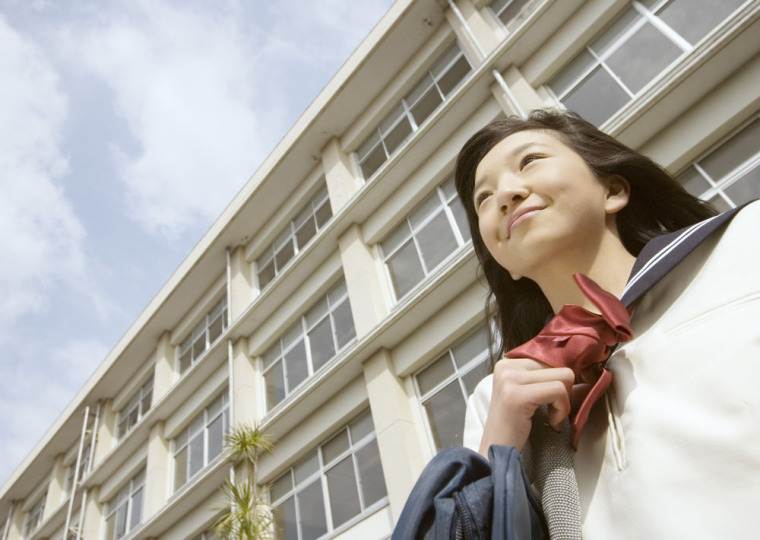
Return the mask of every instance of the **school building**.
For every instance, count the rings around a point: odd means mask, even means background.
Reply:
[[[219,489],[233,467],[221,442],[230,425],[255,421],[278,440],[276,450],[260,460],[260,480],[270,484],[281,538],[387,538],[420,471],[438,449],[459,443],[466,397],[485,370],[484,297],[462,207],[455,194],[452,175],[457,151],[471,134],[492,120],[546,106],[570,108],[676,173],[688,190],[726,209],[760,194],[760,0],[397,0],[251,178],[0,490],[1,539],[213,538],[209,528],[222,501]]]

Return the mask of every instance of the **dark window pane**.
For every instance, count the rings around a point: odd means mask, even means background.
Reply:
[[[443,211],[436,215],[426,226],[417,233],[418,240],[427,271],[430,272],[452,253],[457,249],[457,243],[448,221]]]
[[[458,382],[455,380],[438,393],[424,405],[427,413],[434,440],[438,450],[452,446],[461,445],[461,437],[464,425],[465,407],[466,403]]]
[[[297,494],[298,506],[300,513],[300,522],[302,537],[304,540],[309,539],[315,539],[327,532],[325,509],[321,483],[318,479],[310,485]]]
[[[470,65],[462,55],[443,77],[438,81],[438,85],[445,97],[466,77],[470,70]]]
[[[311,238],[313,238],[316,233],[316,226],[313,218],[311,217],[297,230],[296,235],[297,245],[299,249],[302,249]]]
[[[174,487],[175,491],[181,487],[187,481],[187,457],[188,449],[186,445],[182,450],[177,453],[175,457],[175,476]]]
[[[462,381],[464,384],[466,393],[468,396],[472,394],[479,382],[488,375],[486,359],[484,360],[467,373],[461,377]]]
[[[754,199],[760,198],[760,167],[756,167],[749,171],[740,179],[733,183],[725,189],[726,194],[730,197],[734,204],[739,205]]]
[[[265,373],[266,391],[267,408],[270,409],[285,398],[285,389],[282,362],[278,362],[275,366]]]
[[[267,284],[271,282],[275,275],[274,261],[272,259],[266,266],[259,270],[258,277],[259,284],[259,288],[264,288]]]
[[[460,199],[456,199],[450,203],[450,207],[460,233],[464,240],[467,241],[471,239],[471,235],[465,211]]]
[[[385,151],[381,143],[376,148],[370,152],[366,158],[361,163],[362,173],[365,179],[369,179],[386,160],[387,158]]]
[[[305,347],[302,339],[288,352],[285,355],[285,360],[287,379],[287,389],[290,392],[304,380],[308,377],[308,369],[306,360]]]
[[[696,196],[700,196],[712,186],[710,184],[695,167],[689,167],[689,169],[680,175],[679,174],[678,180],[689,193]]]
[[[417,125],[421,125],[425,119],[429,117],[442,101],[442,99],[437,89],[434,87],[429,89],[423,97],[412,106],[411,111]]]
[[[326,474],[334,527],[338,527],[353,517],[359,514],[361,510],[352,457],[349,455],[331,469]]]
[[[131,530],[141,523],[142,514],[142,510],[143,488],[139,488],[133,495],[132,500],[132,505],[129,530]]]
[[[711,178],[716,182],[755,156],[760,152],[760,120],[755,120],[699,162]]]
[[[412,131],[411,125],[407,117],[403,117],[399,122],[385,137],[385,145],[388,153],[391,154],[403,143]]]
[[[448,352],[436,360],[417,375],[418,386],[422,395],[426,394],[436,386],[440,384],[450,376],[454,374],[454,368]]]
[[[274,507],[274,517],[277,528],[276,534],[276,538],[283,538],[287,540],[298,540],[298,536],[296,516],[295,501],[293,497],[291,497]]]
[[[190,478],[203,468],[204,464],[204,442],[203,431],[189,441],[189,451],[190,455],[189,464],[188,478]]]
[[[664,21],[692,44],[696,44],[700,40],[743,3],[743,0],[673,0],[657,15]]]
[[[209,328],[209,339],[210,343],[214,343],[218,337],[222,334],[223,330],[223,316],[221,315],[214,320],[210,323]]]
[[[330,319],[328,316],[321,321],[309,332],[310,352],[311,350],[313,369],[316,371],[335,355],[335,350]]]
[[[322,447],[323,461],[326,466],[328,466],[336,459],[349,449],[350,445],[348,437],[348,432],[346,429],[342,429],[339,433],[326,443]]]
[[[121,538],[126,534],[127,530],[127,506],[126,502],[119,506],[116,512],[116,523],[115,538]]]
[[[315,212],[318,227],[321,228],[332,216],[332,212],[331,207],[329,201],[325,201]]]
[[[707,200],[720,212],[724,212],[731,209],[731,207],[722,196],[716,194],[716,195]]]
[[[200,356],[206,349],[206,337],[205,332],[196,338],[193,344],[192,350],[193,360],[197,361]]]
[[[576,112],[588,121],[598,127],[602,124],[618,110],[630,100],[628,94],[602,69],[598,68],[588,77],[572,92],[562,101],[568,110]]]
[[[276,267],[278,272],[281,272],[284,267],[292,258],[294,254],[294,249],[292,240],[289,240],[275,255]]]
[[[607,63],[612,70],[632,92],[636,93],[659,74],[666,67],[682,53],[680,49],[651,24],[646,23],[616,51],[608,58]]]
[[[355,330],[350,305],[347,299],[334,310],[332,315],[335,326],[335,333],[339,348],[343,348],[349,341],[355,337]]]
[[[463,341],[458,344],[452,349],[457,366],[461,368],[476,357],[487,351],[488,345],[487,335],[485,328],[482,328],[469,336]]]
[[[387,495],[383,471],[376,440],[373,440],[360,449],[355,453],[359,471],[360,483],[363,495],[365,508],[370,506]]]
[[[397,297],[401,298],[418,283],[424,278],[424,274],[418,254],[413,242],[409,241],[391,258],[387,262]]]
[[[221,452],[223,444],[224,432],[223,417],[220,413],[211,423],[208,428],[208,460],[209,462],[217,456]]]

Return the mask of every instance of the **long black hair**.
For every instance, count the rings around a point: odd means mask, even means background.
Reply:
[[[554,135],[579,155],[598,179],[618,175],[626,179],[630,185],[630,196],[628,205],[616,214],[616,225],[623,245],[632,255],[637,255],[648,241],[659,235],[677,230],[717,214],[712,207],[689,193],[664,169],[650,159],[631,149],[600,130],[574,113],[550,109],[533,110],[528,118],[512,117],[493,123],[480,130],[467,141],[458,155],[455,172],[456,189],[466,211],[475,250],[490,291],[486,304],[487,316],[494,316],[501,335],[501,342],[492,347],[498,359],[511,349],[533,338],[543,327],[552,310],[548,300],[535,282],[527,278],[513,280],[508,272],[493,259],[480,236],[477,215],[473,200],[474,179],[477,166],[486,154],[503,139],[515,133],[528,130],[546,131]]]

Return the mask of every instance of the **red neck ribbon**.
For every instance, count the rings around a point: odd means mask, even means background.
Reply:
[[[618,298],[603,289],[584,274],[574,274],[574,278],[582,293],[600,310],[601,316],[576,305],[565,305],[537,336],[526,343],[508,352],[506,356],[512,358],[529,358],[554,367],[570,367],[575,374],[577,383],[583,382],[593,385],[573,418],[571,434],[573,447],[576,448],[581,431],[586,422],[592,406],[605,393],[611,382],[612,374],[604,365],[616,343],[629,341],[633,336],[630,325],[630,314]]]

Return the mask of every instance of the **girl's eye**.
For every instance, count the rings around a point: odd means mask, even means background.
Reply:
[[[490,192],[480,192],[480,193],[476,195],[475,202],[475,208],[478,209],[486,199],[490,196]]]
[[[521,170],[529,164],[538,159],[540,157],[536,154],[527,154],[527,155],[523,157],[520,163],[520,168]]]

